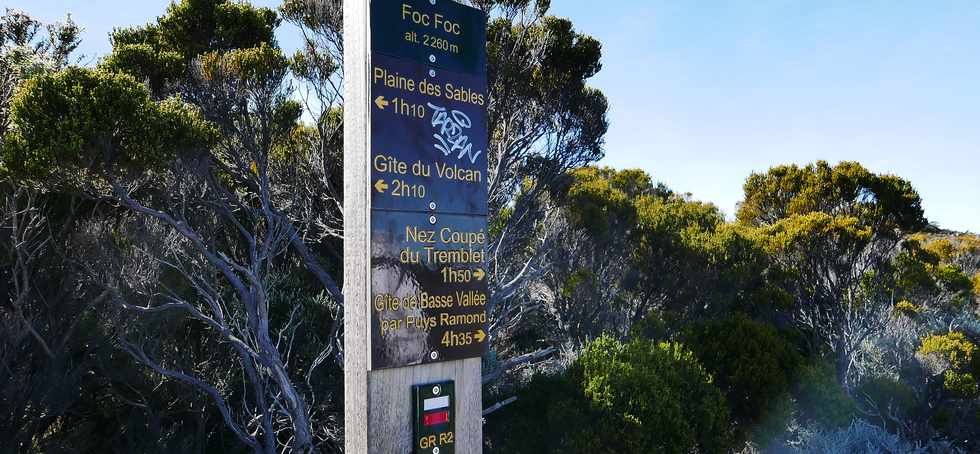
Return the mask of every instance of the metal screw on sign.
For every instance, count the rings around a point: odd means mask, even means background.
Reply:
[[[439,447],[434,447],[432,451],[432,454],[439,454],[440,452],[440,451]]]
[[[437,385],[433,387],[432,391],[434,395],[438,396],[441,392],[441,388]]]
[[[438,352],[434,351],[430,353],[430,357],[433,361],[434,360],[438,358]]]
[[[437,208],[437,204],[433,201],[432,200],[429,204],[429,206],[430,210],[434,210]]]
[[[436,77],[436,71],[434,69],[430,69],[429,72],[430,77]]]
[[[433,223],[433,225],[437,223],[437,219],[436,216],[430,216],[429,220],[432,225]]]
[[[435,56],[430,54],[429,59],[429,60],[431,63],[435,63],[436,62],[436,58]]]

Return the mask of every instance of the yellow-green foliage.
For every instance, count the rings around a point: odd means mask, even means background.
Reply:
[[[579,358],[563,376],[535,376],[526,388],[518,392],[518,401],[488,417],[488,436],[497,452],[520,454],[558,453],[575,454],[663,453],[668,454],[685,454],[693,452],[716,453],[726,452],[730,447],[728,412],[724,397],[692,353],[677,343],[660,343],[639,339],[624,343],[609,337],[601,337],[586,347]]]
[[[962,234],[957,237],[958,242],[957,249],[958,255],[976,254],[980,253],[980,237],[972,234]]]
[[[976,345],[960,332],[953,332],[945,335],[932,335],[923,339],[919,353],[923,355],[935,355],[950,363],[950,368],[944,373],[944,388],[953,395],[966,398],[972,398],[978,396],[978,386],[975,374],[980,372],[980,357],[978,357]]]
[[[599,169],[590,167],[577,170],[573,174],[574,182],[568,192],[568,204],[570,208],[570,217],[575,226],[601,238],[609,234],[614,222],[621,221],[627,221],[634,216],[632,202],[626,193],[612,185],[608,177],[609,169]]]
[[[765,173],[753,174],[748,178],[744,186],[745,198],[738,211],[737,218],[740,222],[756,225],[771,225],[783,219],[819,212],[834,216],[856,218],[865,226],[874,226],[878,234],[888,235],[898,231],[916,231],[926,223],[921,205],[921,199],[910,183],[892,175],[874,174],[855,162],[842,162],[833,166],[823,160],[804,167],[794,165],[773,167]]]
[[[955,396],[963,398],[974,398],[980,395],[980,389],[977,381],[972,372],[956,372],[949,370],[944,375],[944,389]]]
[[[973,283],[974,294],[980,296],[980,273],[977,273],[979,274],[975,275],[972,281]]]
[[[79,172],[118,169],[137,172],[163,164],[180,152],[206,146],[215,138],[215,129],[193,108],[175,97],[158,103],[151,100],[147,88],[129,75],[81,68],[70,68],[61,72],[29,79],[21,88],[11,103],[12,134],[8,134],[8,144],[4,148],[3,159],[5,166],[21,179],[37,180],[56,175],[76,179]]]
[[[934,256],[939,260],[943,262],[950,262],[958,258],[969,255],[980,253],[980,237],[972,234],[961,234],[954,236],[949,235],[940,237],[933,236],[931,240],[929,235],[922,233],[907,236],[907,241],[914,241],[922,246],[921,248]]]
[[[962,369],[968,367],[973,360],[976,352],[976,347],[962,332],[953,332],[943,335],[930,335],[923,339],[919,349],[919,353],[924,355],[935,354],[949,362],[952,368],[957,369]]]
[[[906,300],[902,300],[895,305],[893,309],[893,314],[897,316],[902,315],[912,318],[916,317],[918,315],[922,313],[922,308]]]
[[[947,262],[954,258],[957,253],[957,249],[950,240],[944,238],[926,243],[923,247],[925,250],[933,254],[942,261]]]
[[[805,215],[795,215],[781,221],[763,230],[763,242],[767,251],[773,254],[795,250],[799,248],[810,249],[825,243],[833,244],[838,250],[849,251],[854,251],[862,249],[872,237],[872,229],[861,225],[859,219],[852,217],[839,217],[820,212],[813,212]]]
[[[269,81],[276,83],[284,76],[288,68],[289,62],[280,49],[271,46],[266,43],[261,43],[258,47],[246,49],[235,49],[225,52],[214,51],[206,53],[201,56],[201,72],[205,80],[217,80],[230,77],[250,83],[262,83]]]
[[[949,296],[948,303],[957,306],[967,302],[975,290],[974,282],[959,266],[951,262],[963,253],[959,246],[964,243],[941,239],[923,242],[923,235],[910,235],[902,245],[902,250],[895,258],[893,262],[896,272],[896,281],[899,290],[913,295],[917,292],[935,293],[940,292],[947,292]]]

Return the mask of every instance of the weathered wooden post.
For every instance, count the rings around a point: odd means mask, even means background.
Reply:
[[[345,445],[350,454],[474,454],[482,453],[481,357],[486,350],[487,292],[485,258],[487,243],[487,149],[486,16],[480,11],[449,0],[344,0],[345,152]]]

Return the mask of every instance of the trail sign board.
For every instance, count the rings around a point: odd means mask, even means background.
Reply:
[[[486,67],[486,16],[479,10],[448,0],[373,0],[371,7],[372,37],[372,53],[385,54],[432,67],[470,74],[484,74]]]
[[[447,0],[375,0],[371,2],[372,23],[371,100],[371,268],[371,369],[381,369],[477,357],[485,353],[488,290],[486,280],[488,143],[485,33],[486,17],[482,11]]]

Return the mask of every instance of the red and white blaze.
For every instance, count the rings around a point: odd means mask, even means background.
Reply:
[[[449,422],[449,410],[450,400],[448,396],[428,398],[423,401],[423,426],[429,426],[445,424]]]

